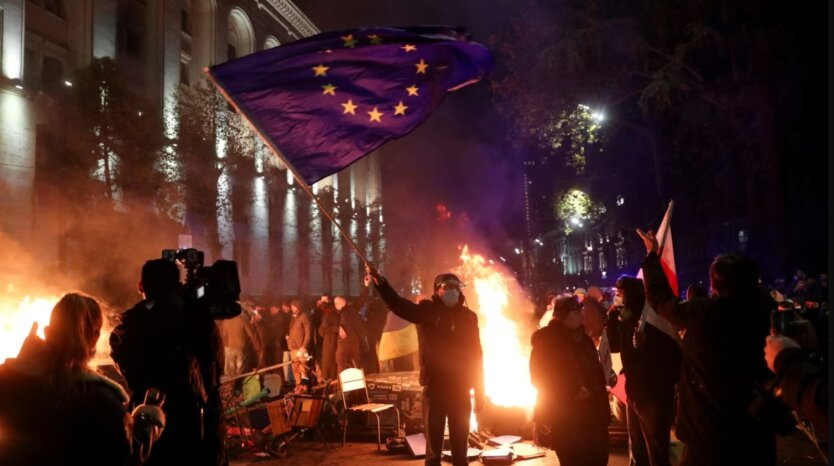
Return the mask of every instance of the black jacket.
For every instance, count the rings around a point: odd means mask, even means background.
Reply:
[[[144,300],[122,314],[121,322],[111,334],[111,356],[126,380],[131,392],[132,405],[140,404],[148,387],[154,387],[166,394],[163,410],[168,418],[168,425],[151,453],[148,464],[163,464],[187,457],[197,465],[222,464],[226,462],[223,440],[224,430],[219,388],[224,359],[222,343],[217,326],[208,314],[201,314],[197,309],[189,309],[178,294],[159,300]],[[199,451],[195,457],[193,451]]]
[[[775,439],[767,427],[754,420],[748,410],[757,390],[772,378],[763,358],[762,347],[770,327],[766,296],[753,295],[742,298],[704,298],[681,302],[673,295],[656,253],[651,253],[644,260],[643,267],[646,295],[650,305],[677,328],[686,330],[682,345],[682,364],[677,421],[677,432],[698,464],[775,464]]]
[[[649,402],[656,401],[661,403],[674,397],[674,385],[680,377],[681,351],[677,342],[660,330],[648,323],[644,327],[643,334],[639,344],[635,345],[635,336],[646,300],[643,281],[635,278],[625,277],[620,280],[625,300],[629,307],[630,316],[626,319],[620,309],[614,309],[609,314],[606,329],[611,353],[621,353],[623,372],[626,376],[625,390],[629,400],[640,402]]]
[[[86,371],[73,381],[73,389],[62,395],[47,383],[47,375],[50,370],[50,350],[41,340],[29,345],[30,351],[0,365],[0,449],[0,465],[119,465],[139,463],[135,457],[131,458],[131,445],[130,428],[132,421],[126,407],[127,396],[122,388],[110,379],[95,373]]]
[[[339,319],[339,325],[343,328],[346,335],[345,339],[338,338],[337,342],[337,347],[366,347],[368,342],[367,337],[367,330],[359,315],[357,308],[351,304],[347,304],[341,311],[336,311]]]
[[[547,326],[536,331],[532,337],[532,348],[530,360],[530,370],[531,382],[537,390],[537,401],[534,414],[536,422],[549,425],[608,425],[610,416],[604,372],[593,342],[586,334],[583,327],[572,331],[564,327],[553,319]],[[576,399],[583,386],[588,394],[587,399],[581,400]]]
[[[380,296],[393,313],[406,320],[416,324],[420,335],[419,351],[421,384],[431,389],[475,389],[476,396],[484,395],[483,360],[477,314],[460,303],[454,307],[448,307],[437,297],[416,304],[399,296],[384,278],[378,286]]]

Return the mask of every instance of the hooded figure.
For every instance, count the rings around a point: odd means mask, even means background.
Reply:
[[[470,390],[475,390],[475,412],[479,412],[484,402],[483,362],[477,315],[465,306],[465,299],[461,291],[462,284],[458,277],[450,273],[438,275],[435,280],[431,299],[415,303],[399,296],[384,277],[380,276],[374,267],[368,265],[368,273],[372,276],[380,296],[393,313],[406,320],[417,324],[419,338],[420,380],[424,388],[423,395],[425,434],[427,441],[425,465],[440,465],[445,423],[448,417],[450,447],[454,466],[467,465],[467,448],[471,407]]]

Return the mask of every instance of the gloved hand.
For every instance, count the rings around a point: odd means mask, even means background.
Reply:
[[[157,406],[145,404],[141,404],[135,408],[132,414],[133,422],[133,439],[138,445],[138,450],[141,461],[145,461],[150,453],[152,445],[161,435],[164,429],[166,421],[165,415],[161,408]]]
[[[367,262],[365,265],[366,275],[370,276],[375,285],[379,286],[383,279],[378,270],[376,266],[372,262]]]

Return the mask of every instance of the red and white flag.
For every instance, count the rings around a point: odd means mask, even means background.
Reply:
[[[659,247],[660,259],[661,265],[674,295],[679,297],[679,289],[676,271],[672,234],[670,223],[673,210],[673,201],[670,202],[656,235]],[[647,322],[656,327],[674,339],[679,341],[679,337],[673,326],[665,319],[660,316],[652,309],[647,306],[649,312],[644,311],[641,317],[640,328]],[[643,279],[642,267],[637,275],[637,278]]]

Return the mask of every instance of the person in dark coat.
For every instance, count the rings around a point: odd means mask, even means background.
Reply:
[[[481,347],[477,314],[465,306],[465,299],[461,291],[462,283],[455,275],[447,273],[435,277],[432,299],[417,304],[399,296],[384,277],[372,265],[366,264],[366,270],[372,278],[381,298],[394,314],[417,325],[419,335],[420,381],[424,389],[423,407],[424,411],[425,435],[427,440],[425,464],[431,466],[440,466],[445,423],[448,417],[450,447],[454,466],[467,465],[467,447],[471,409],[470,390],[474,390],[475,412],[480,412],[484,404],[483,356]]]
[[[265,361],[266,366],[270,366],[282,363],[283,344],[285,344],[284,333],[285,324],[284,319],[284,315],[278,305],[271,305],[268,311],[264,313],[263,327],[264,331]]]
[[[290,305],[292,314],[286,339],[291,356],[293,377],[296,387],[302,386],[304,380],[308,379],[310,370],[309,365],[309,359],[313,339],[312,334],[313,330],[311,325],[309,316],[301,308],[301,304],[300,300],[293,300]]]
[[[322,378],[326,380],[334,380],[337,376],[337,367],[336,360],[337,342],[339,338],[339,327],[340,315],[335,308],[329,307],[324,310],[321,324],[317,330],[322,339],[322,355],[321,364]]]
[[[17,358],[10,359],[0,366],[0,463],[6,465],[114,465],[141,464],[164,427],[165,417],[160,407],[142,404],[131,415],[127,408],[128,397],[123,388],[112,380],[90,369],[89,363],[94,354],[104,320],[102,310],[94,298],[77,293],[68,293],[53,308],[44,341],[37,336],[35,323]]]
[[[547,326],[538,330],[533,334],[530,364],[531,381],[538,393],[534,414],[538,444],[554,449],[562,466],[603,466],[607,464],[609,451],[608,425],[611,420],[604,373],[592,340],[587,335],[582,324],[582,307],[575,297],[556,298],[553,318]]]
[[[606,329],[612,353],[620,353],[626,381],[625,388],[627,396],[627,417],[630,464],[634,466],[669,466],[670,432],[675,413],[675,384],[679,378],[681,354],[678,344],[674,339],[651,324],[647,324],[639,331],[640,321],[646,303],[643,280],[623,275],[615,283],[615,302],[609,311]],[[636,332],[643,332],[642,344],[637,345]]]
[[[347,368],[354,367],[362,367],[362,345],[367,343],[367,332],[364,324],[361,319],[355,306],[347,304],[347,300],[342,296],[337,296],[334,300],[334,305],[339,317],[337,348],[336,349],[336,360],[339,374]]]
[[[163,409],[168,420],[165,431],[156,444],[146,464],[153,465],[184,464],[207,465],[222,465],[228,463],[224,442],[225,432],[220,395],[220,378],[224,364],[222,340],[216,324],[209,314],[186,304],[184,291],[179,280],[179,270],[175,263],[162,259],[146,261],[142,269],[139,287],[144,299],[121,315],[121,322],[111,334],[110,341],[112,359],[125,379],[131,391],[131,404],[135,406],[142,402],[147,389],[153,387],[164,393],[166,397]]]
[[[658,245],[653,232],[638,231],[646,246],[647,255],[643,263],[644,282],[649,305],[679,330],[685,330],[682,346],[682,364],[676,425],[676,434],[684,444],[680,466],[753,464],[766,466],[776,464],[774,428],[758,421],[750,411],[751,403],[764,385],[772,378],[762,357],[762,343],[770,332],[770,310],[775,304],[758,286],[758,268],[752,260],[737,254],[720,254],[712,263],[709,270],[711,297],[681,302],[674,296],[662,267],[658,253]]]

